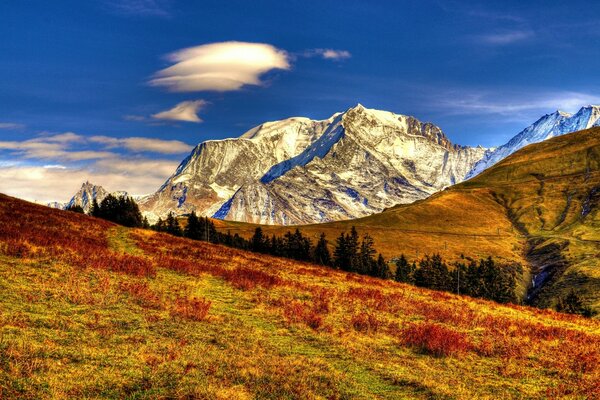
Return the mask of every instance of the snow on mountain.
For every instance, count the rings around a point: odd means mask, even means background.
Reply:
[[[600,126],[600,106],[590,106],[583,107],[574,115],[560,111],[545,115],[511,139],[509,142],[493,150],[488,151],[485,155],[473,168],[467,175],[466,179],[472,178],[518,150],[530,144],[540,142],[550,138],[585,129],[595,126]]]
[[[280,224],[313,223],[366,216],[398,203],[409,203],[427,196],[461,180],[485,154],[486,149],[453,145],[436,125],[419,121],[412,117],[357,106],[342,113],[337,113],[325,120],[315,121],[305,118],[294,118],[263,124],[243,134],[240,138],[208,141],[198,145],[157,192],[140,200],[141,209],[151,221],[170,213],[183,214],[194,210],[199,214],[240,221]]]
[[[336,117],[327,120],[315,121],[305,118],[290,118],[285,120],[265,123],[250,130],[237,139],[211,140],[202,143],[195,148],[187,158],[183,160],[173,175],[153,194],[139,200],[140,208],[151,222],[172,212],[176,214],[184,214],[195,210],[199,214],[211,216],[220,209],[223,204],[229,200],[242,185],[258,180],[273,166],[298,155],[319,138]]]
[[[78,192],[73,196],[69,202],[65,204],[62,208],[67,209],[76,206],[81,206],[87,214],[91,209],[94,198],[99,203],[110,194],[116,197],[127,196],[127,192],[122,191],[108,192],[101,186],[95,185],[87,181],[82,184],[82,185]]]

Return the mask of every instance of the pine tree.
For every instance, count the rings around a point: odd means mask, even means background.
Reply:
[[[355,271],[364,274],[374,276],[378,276],[378,271],[376,271],[376,260],[373,258],[376,253],[374,246],[374,242],[371,236],[367,234],[365,234],[360,245],[360,247],[357,258],[358,262],[357,262]]]
[[[415,271],[414,264],[410,265],[403,253],[396,262],[396,270],[395,274],[394,279],[399,282],[410,283],[414,283],[414,273]]]
[[[193,211],[189,215],[187,219],[187,224],[184,230],[184,236],[191,239],[196,240],[200,240],[201,238],[200,221],[195,212]]]
[[[147,217],[144,216],[142,224],[142,228],[146,229],[150,229],[150,224],[147,218]]]
[[[83,214],[84,212],[83,208],[79,205],[74,205],[69,207],[68,208],[67,206],[66,211],[69,211]]]
[[[251,239],[250,245],[250,249],[255,252],[259,252],[264,253],[267,249],[267,245],[266,240],[261,227],[257,227],[253,236]]]
[[[331,256],[330,252],[328,248],[328,243],[325,233],[321,233],[321,234],[314,249],[313,258],[314,262],[321,265],[327,265],[325,266],[331,265]]]
[[[590,307],[584,306],[583,302],[577,294],[572,290],[564,297],[560,297],[556,306],[556,310],[560,312],[581,315],[587,317],[591,317],[594,313]]]
[[[99,213],[100,215],[99,205],[96,198],[94,198],[92,204],[90,211],[90,215],[96,217],[100,217]]]
[[[166,232],[175,236],[182,236],[182,231],[179,223],[177,219],[173,214],[174,213],[170,212],[167,217],[165,225],[165,230]]]
[[[380,253],[375,264],[376,266],[376,270],[374,276],[383,279],[390,279],[391,275],[391,271],[390,271],[388,263],[387,263],[384,258]]]

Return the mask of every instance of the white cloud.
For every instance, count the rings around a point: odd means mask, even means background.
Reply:
[[[14,130],[21,129],[25,127],[25,125],[19,123],[5,122],[0,122],[0,129]]]
[[[262,83],[260,79],[261,75],[273,69],[279,69],[286,70],[290,68],[289,57],[286,52],[268,44],[240,42],[231,41],[202,45],[177,51],[167,56],[168,61],[175,63],[172,66],[157,72],[148,83],[153,86],[160,86],[176,92],[213,91],[229,91],[238,90],[245,85],[258,85]]]
[[[538,91],[506,90],[502,92],[495,90],[467,90],[439,91],[433,99],[433,106],[441,110],[446,114],[455,115],[485,115],[494,114],[511,117],[516,120],[523,120],[528,121],[542,114],[559,110],[573,113],[583,106],[590,104],[600,104],[600,96],[587,93],[568,91]]]
[[[133,195],[150,193],[156,190],[177,167],[178,162],[169,160],[161,160],[139,159],[127,160],[118,157],[116,158],[103,160],[84,167],[76,168],[71,168],[60,166],[26,166],[14,165],[0,168],[0,193],[2,193],[32,201],[36,201],[45,203],[53,201],[67,201],[79,188],[82,182],[89,181],[104,187],[109,191],[124,190]]]
[[[203,120],[199,118],[197,114],[207,103],[206,101],[202,100],[196,100],[194,101],[185,101],[178,104],[174,107],[168,110],[157,113],[152,115],[152,118],[156,119],[167,120],[182,121],[199,123]]]
[[[177,154],[189,152],[193,147],[181,141],[136,137],[117,138],[105,136],[96,136],[88,137],[70,132],[58,134],[44,134],[32,139],[20,141],[0,141],[0,156],[3,152],[8,152],[8,160],[0,160],[0,192],[33,201],[67,201],[84,181],[88,180],[105,187],[109,190],[124,190],[132,194],[145,194],[156,190],[177,167],[179,160],[141,157],[140,152],[151,152],[161,154]],[[126,154],[109,151],[116,148],[128,150]]]
[[[479,41],[491,45],[507,45],[519,42],[525,41],[534,37],[534,33],[530,30],[516,30],[512,31],[508,31],[482,35],[478,37]]]
[[[193,147],[183,142],[176,140],[166,140],[150,138],[138,137],[117,138],[104,136],[93,136],[89,138],[89,142],[97,143],[105,145],[108,149],[121,147],[136,152],[146,152],[144,151],[166,154],[179,154],[191,151]]]
[[[124,15],[155,17],[170,17],[169,6],[167,1],[163,0],[113,0],[107,1],[107,5],[113,9],[116,13]]]
[[[307,50],[300,54],[300,56],[308,58],[316,57],[320,57],[327,60],[334,60],[336,61],[351,58],[351,53],[346,50],[340,50],[319,48],[317,49],[313,49]]]

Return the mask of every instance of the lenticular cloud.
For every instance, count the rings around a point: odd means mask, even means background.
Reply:
[[[268,44],[240,42],[223,42],[198,46],[180,50],[168,55],[167,59],[175,64],[156,73],[149,83],[154,86],[162,86],[177,92],[212,91],[231,91],[240,89],[244,85],[261,85],[260,75],[274,69],[281,69],[286,70],[290,68],[287,53]]]

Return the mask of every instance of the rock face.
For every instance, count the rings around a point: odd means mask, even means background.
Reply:
[[[385,208],[400,203],[409,203],[426,197],[448,186],[463,180],[485,153],[486,149],[453,145],[438,127],[429,123],[423,123],[412,117],[364,108],[359,105],[324,121],[296,118],[263,124],[247,132],[239,138],[205,142],[196,147],[158,191],[139,200],[142,211],[152,220],[172,212],[179,214],[195,211],[200,214],[224,219],[269,224],[304,224],[362,217],[381,211]]]
[[[87,181],[85,181],[79,190],[63,208],[66,209],[77,205],[83,208],[84,212],[89,213],[91,209],[94,198],[99,203],[107,196],[110,194],[117,197],[123,196],[127,196],[127,192],[122,191],[110,192],[106,191],[102,186],[95,185]]]
[[[553,137],[590,128],[594,126],[600,126],[600,106],[590,106],[582,107],[575,115],[560,111],[545,115],[533,124],[526,128],[505,144],[493,150],[488,151],[485,155],[474,167],[467,175],[467,179],[477,175],[518,150],[530,144],[540,142]]]

